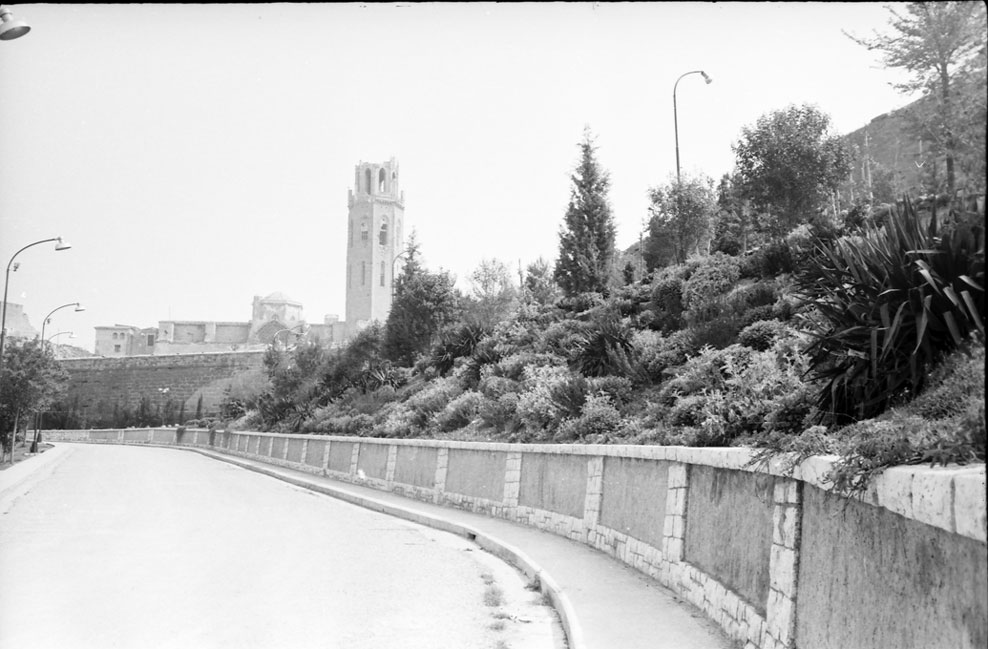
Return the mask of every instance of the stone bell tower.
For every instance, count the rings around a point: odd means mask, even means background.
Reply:
[[[395,257],[403,250],[404,197],[399,184],[399,171],[397,162],[392,157],[387,163],[359,163],[355,169],[354,189],[348,191],[348,216],[346,292],[346,328],[348,337],[373,320],[385,322],[391,307]]]

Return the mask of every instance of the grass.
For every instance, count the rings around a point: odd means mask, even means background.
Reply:
[[[502,589],[495,584],[491,583],[487,587],[484,594],[484,605],[491,607],[496,607],[504,605],[504,598]]]
[[[12,463],[9,458],[5,456],[5,461],[0,464],[0,471],[5,470],[26,459],[29,459],[54,447],[50,444],[43,443],[39,445],[39,453],[31,454],[29,452],[31,444],[29,440],[27,443],[19,443],[14,445],[13,459]]]

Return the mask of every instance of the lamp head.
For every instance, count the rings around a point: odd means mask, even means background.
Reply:
[[[705,73],[704,71],[700,71],[700,73],[708,85],[712,82],[712,78]]]
[[[80,303],[76,303],[76,308],[73,310],[76,312],[81,312],[87,310]]]
[[[56,245],[55,250],[58,251],[69,249],[73,246],[65,241],[60,237],[58,237]]]
[[[31,28],[24,21],[13,19],[11,12],[7,7],[0,6],[0,40],[12,40],[20,37],[28,33]]]

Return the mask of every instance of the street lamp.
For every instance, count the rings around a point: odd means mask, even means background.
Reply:
[[[20,37],[28,33],[31,28],[24,21],[13,19],[11,11],[6,7],[0,5],[0,40],[12,40]]]
[[[10,273],[15,257],[28,248],[37,245],[49,242],[56,242],[55,251],[65,250],[71,248],[71,245],[63,241],[62,237],[55,237],[34,242],[22,248],[14,253],[7,265],[5,277],[2,310],[2,314],[0,314],[0,377],[2,377],[3,357],[3,352],[6,332],[5,327],[9,278]]]
[[[676,100],[676,91],[679,81],[686,76],[693,74],[698,74],[702,75],[707,85],[712,83],[712,79],[702,70],[696,70],[685,73],[678,78],[674,85],[673,97],[674,111],[675,144],[676,152],[677,185],[681,182],[680,173],[679,141],[678,140],[678,118]]]
[[[41,340],[45,341],[44,332],[47,323],[50,321],[50,317],[57,311],[61,309],[66,308],[70,306],[75,306],[74,312],[78,312],[85,311],[85,308],[78,302],[74,303],[68,303],[55,308],[47,315],[43,321],[42,328],[41,336]]]

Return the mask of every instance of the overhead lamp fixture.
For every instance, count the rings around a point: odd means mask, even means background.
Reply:
[[[57,242],[55,250],[58,251],[69,249],[73,246],[65,241],[60,237],[57,237]]]
[[[0,36],[0,40],[12,40],[20,37],[26,34],[30,31],[31,27],[21,20],[14,19],[10,10],[6,7],[0,5]]]

